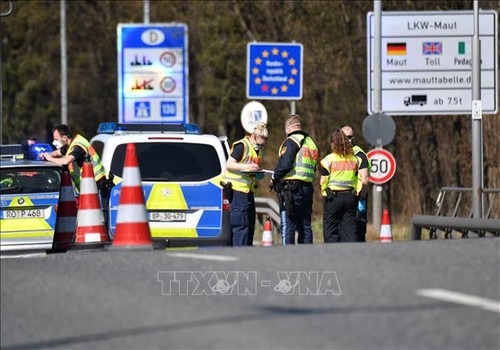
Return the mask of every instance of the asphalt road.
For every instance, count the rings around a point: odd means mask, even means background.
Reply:
[[[76,251],[34,258],[1,260],[1,349],[14,349],[269,349],[500,349],[500,238],[479,238],[465,240],[450,240],[305,246],[236,248],[209,248],[194,250],[146,251]]]

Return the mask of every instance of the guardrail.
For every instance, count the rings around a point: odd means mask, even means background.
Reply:
[[[463,230],[481,232],[489,232],[498,235],[500,234],[500,220],[496,219],[484,219],[460,218],[449,216],[414,215],[412,219],[410,233],[411,240],[420,240],[422,228],[429,228],[431,227],[443,230],[455,230],[459,231]]]
[[[273,227],[279,227],[281,224],[280,214],[279,210],[279,206],[276,200],[270,198],[264,197],[255,197],[255,203],[257,216],[260,216],[260,221],[264,223],[264,216],[268,216],[273,223]]]
[[[444,238],[452,238],[452,232],[457,231],[461,232],[463,237],[467,237],[469,231],[476,232],[480,237],[484,236],[488,232],[498,236],[500,235],[500,221],[497,213],[493,213],[493,209],[495,204],[495,199],[500,192],[500,189],[483,189],[483,206],[483,218],[479,219],[473,217],[472,208],[467,215],[470,217],[457,217],[461,206],[464,194],[472,193],[472,188],[442,187],[436,201],[437,210],[435,215],[415,215],[412,219],[410,231],[410,239],[420,240],[422,236],[422,229],[429,229],[429,239],[438,239],[436,231],[440,230],[444,231]],[[446,208],[445,199],[447,193],[456,193],[457,197],[454,204],[449,209],[450,211],[447,216],[444,212]]]

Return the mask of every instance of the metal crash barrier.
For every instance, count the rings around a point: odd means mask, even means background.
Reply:
[[[489,232],[497,235],[500,234],[500,220],[496,219],[484,219],[462,218],[441,216],[423,215],[416,215],[412,218],[410,234],[411,239],[420,241],[421,237],[422,228],[435,228],[443,230],[471,231],[480,232]]]
[[[497,236],[500,236],[500,220],[498,213],[494,213],[493,209],[496,204],[495,200],[500,192],[500,189],[483,189],[483,206],[486,210],[483,211],[483,219],[473,218],[472,208],[468,213],[468,217],[458,217],[460,211],[464,214],[464,195],[473,193],[471,188],[442,187],[436,201],[437,210],[435,215],[415,215],[412,219],[410,231],[410,239],[417,240],[422,239],[422,229],[429,229],[429,239],[437,239],[438,237],[436,230],[444,231],[444,238],[452,238],[453,231],[457,231],[461,233],[463,238],[468,237],[468,232],[475,232],[481,237],[485,236],[487,232]],[[448,193],[452,193],[456,195],[455,203],[447,208],[445,198],[449,198]],[[448,208],[448,214],[444,213]]]

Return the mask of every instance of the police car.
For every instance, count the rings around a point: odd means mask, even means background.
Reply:
[[[62,167],[51,162],[36,160],[39,153],[52,151],[51,145],[39,144],[31,145],[27,150],[20,145],[1,145],[0,190],[0,250],[3,255],[15,252],[26,251],[38,251],[43,252],[52,248],[54,234],[57,215],[57,208],[60,190]]]
[[[202,134],[195,124],[131,124],[103,123],[99,126],[97,135],[89,141],[99,155],[107,172],[113,174],[115,185],[111,191],[109,206],[109,233],[112,238],[115,232],[126,147],[129,142],[135,144],[142,181],[150,229],[153,240],[166,247],[212,245],[231,245],[232,240],[229,219],[229,204],[220,183],[225,170],[225,165],[229,155],[229,149],[227,138],[208,134]]]

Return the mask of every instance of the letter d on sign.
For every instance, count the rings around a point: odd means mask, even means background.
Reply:
[[[157,29],[150,29],[145,31],[144,31],[141,36],[141,40],[146,44],[152,46],[161,44],[165,39],[165,36],[163,32]]]

